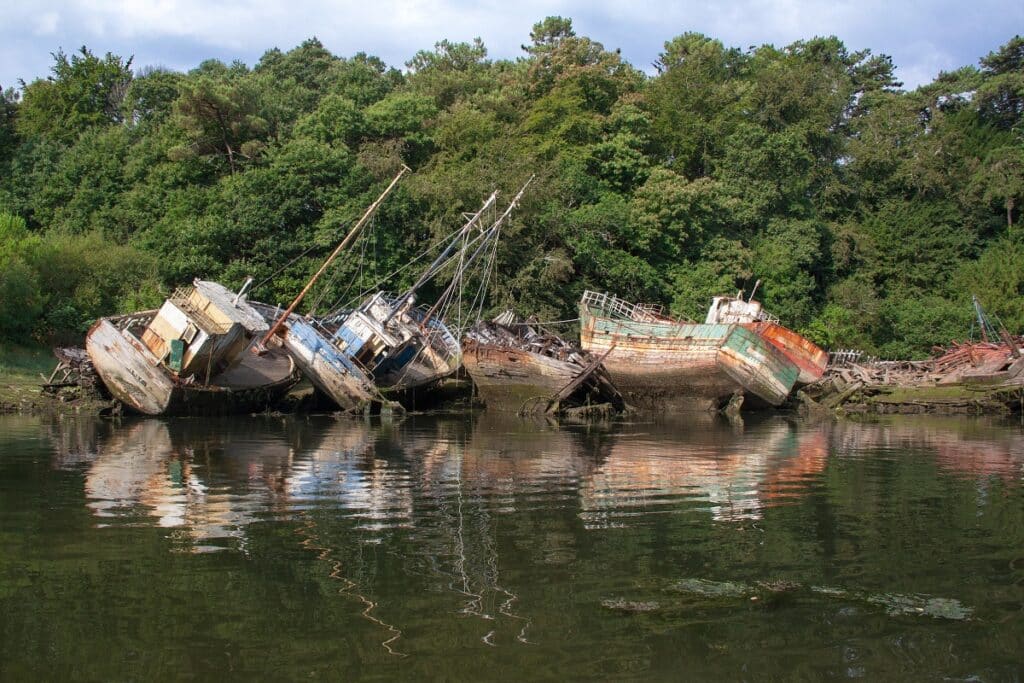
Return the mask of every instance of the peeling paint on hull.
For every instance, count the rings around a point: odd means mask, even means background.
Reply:
[[[801,384],[811,384],[821,379],[828,365],[828,353],[801,335],[779,324],[772,322],[763,321],[755,323],[744,324],[743,326],[754,331],[765,340],[783,353],[790,361],[796,365],[799,371],[797,382]]]
[[[612,349],[605,359],[604,364],[613,381],[629,402],[640,407],[658,410],[703,410],[718,408],[737,392],[747,392],[771,405],[780,405],[788,395],[798,375],[798,368],[780,352],[752,332],[736,325],[679,323],[667,320],[648,322],[605,317],[581,305],[581,346],[593,354],[603,354]]]
[[[291,360],[281,352],[263,360],[243,357],[238,367],[221,374],[208,385],[178,383],[144,344],[129,332],[120,329],[108,319],[100,319],[86,334],[86,348],[98,374],[111,394],[132,411],[147,415],[210,415],[259,412],[279,401],[300,378]],[[246,380],[233,383],[234,379],[244,376]],[[254,376],[266,381],[253,381]]]
[[[310,324],[297,316],[293,316],[287,321],[283,341],[284,347],[311,383],[327,396],[343,411],[357,413],[379,406],[381,401],[370,380],[349,358],[339,351],[318,331]]]

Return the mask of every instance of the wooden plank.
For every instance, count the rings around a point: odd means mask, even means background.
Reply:
[[[552,400],[552,405],[556,405],[567,398],[593,373],[599,368],[605,359],[615,348],[615,343],[613,343],[606,352],[596,359],[580,373],[577,377],[556,393]]]

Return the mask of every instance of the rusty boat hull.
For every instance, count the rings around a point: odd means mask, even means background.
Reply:
[[[260,412],[278,403],[300,379],[300,375],[288,355],[276,349],[261,357],[244,352],[235,365],[211,378],[208,383],[183,381],[165,369],[161,362],[130,329],[129,321],[152,317],[153,311],[134,315],[99,319],[86,334],[86,349],[100,378],[112,396],[133,412],[151,416],[170,415],[216,415]]]
[[[612,380],[631,405],[650,410],[713,410],[721,407],[737,394],[742,394],[772,406],[778,406],[787,398],[799,374],[798,368],[780,351],[754,332],[736,324],[707,324],[683,323],[649,315],[647,320],[625,319],[581,303],[581,344],[584,350],[604,357],[604,365]]]
[[[545,406],[549,400],[578,377],[584,368],[578,365],[525,350],[464,340],[462,361],[487,408],[507,412],[528,412],[536,406]]]
[[[797,384],[811,384],[821,379],[827,367],[829,359],[828,353],[801,335],[777,323],[769,321],[760,321],[742,325],[756,333],[784,354],[799,370]]]

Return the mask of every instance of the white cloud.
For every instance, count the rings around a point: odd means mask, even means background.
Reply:
[[[52,11],[42,13],[36,18],[34,32],[35,36],[48,36],[56,33],[60,18],[59,13]]]
[[[251,64],[269,47],[290,48],[314,34],[334,53],[347,56],[361,50],[379,56],[392,65],[401,66],[420,49],[429,49],[440,39],[467,40],[481,36],[494,58],[516,58],[534,23],[553,13],[572,18],[578,32],[622,51],[625,58],[640,68],[649,68],[667,40],[686,31],[698,31],[740,48],[768,43],[782,45],[819,35],[837,35],[852,50],[865,48],[892,55],[903,79],[911,86],[930,80],[938,70],[972,63],[1013,36],[1008,26],[1024,26],[1024,4],[1017,0],[977,0],[969,4],[951,0],[894,2],[890,0],[837,0],[828,3],[809,0],[660,1],[627,3],[620,0],[524,0],[514,3],[491,0],[380,0],[373,2],[318,0],[46,0],[43,11],[17,2],[0,8],[0,45],[8,45],[0,69],[0,84],[46,75],[56,49],[74,50],[83,44],[100,53],[134,54],[136,66],[157,63],[187,70],[205,58],[240,59]]]

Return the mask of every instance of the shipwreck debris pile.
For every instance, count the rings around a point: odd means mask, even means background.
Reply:
[[[559,336],[543,329],[532,318],[525,321],[518,320],[511,311],[507,311],[492,321],[481,321],[468,330],[463,338],[477,343],[524,350],[562,361],[571,362],[582,365],[586,354],[576,345],[570,343]]]
[[[492,321],[481,321],[467,331],[463,339],[463,360],[483,399],[489,407],[521,413],[553,412],[570,412],[577,415],[592,410],[606,415],[625,409],[622,398],[605,371],[601,359],[540,326],[534,319],[520,321],[512,311],[507,311]]]
[[[904,413],[935,412],[953,413],[1010,412],[1019,410],[1024,392],[1024,357],[1020,351],[1024,338],[1008,338],[1001,342],[953,342],[947,347],[933,347],[933,358],[919,361],[886,361],[864,358],[853,351],[836,354],[822,379],[804,389],[800,396],[806,406],[852,412]]]
[[[59,363],[41,386],[42,391],[63,401],[67,401],[82,398],[104,399],[105,390],[88,355],[84,349],[76,347],[57,347],[52,350]]]

